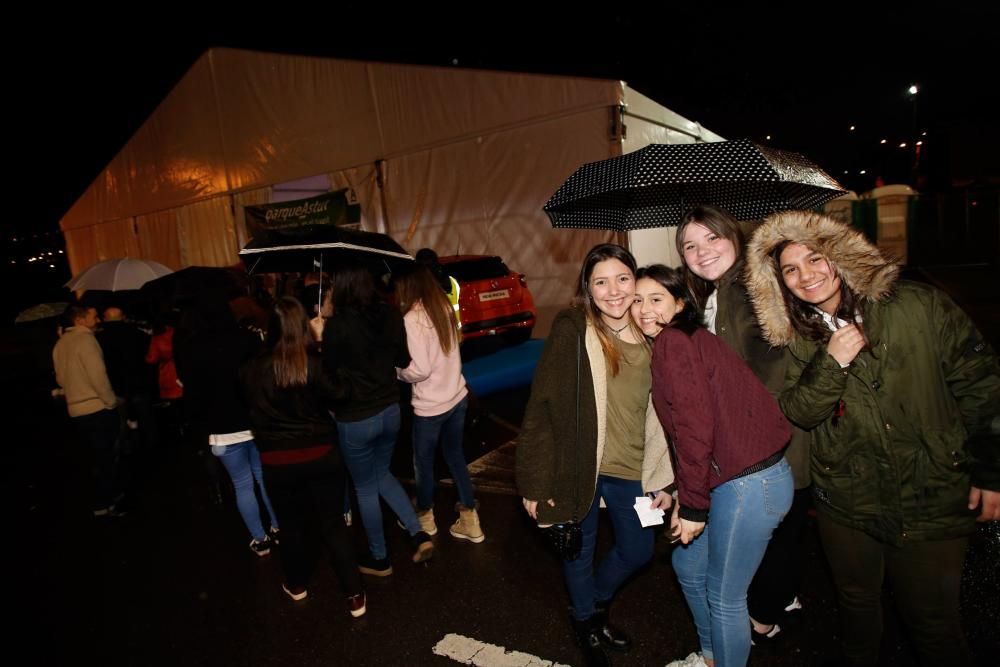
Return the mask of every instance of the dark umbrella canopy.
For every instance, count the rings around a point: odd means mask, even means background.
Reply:
[[[385,234],[353,230],[338,226],[316,226],[305,230],[299,229],[292,233],[281,235],[273,233],[262,244],[252,240],[239,253],[249,273],[286,272],[310,272],[319,270],[321,266],[324,271],[334,271],[338,263],[346,261],[361,262],[378,273],[394,272],[412,263],[414,259],[394,240]]]
[[[843,187],[817,166],[799,154],[760,146],[745,140],[691,144],[652,144],[629,154],[583,165],[556,191],[544,208],[554,227],[605,229],[623,231],[678,225],[684,212],[697,205],[710,204],[724,209],[739,220],[756,220],[782,210],[811,209],[844,193]]]
[[[66,302],[49,302],[35,305],[22,311],[16,316],[15,321],[16,324],[41,320],[60,316],[64,313],[69,304]]]
[[[249,287],[249,278],[241,268],[223,267],[190,266],[145,283],[140,290],[142,294],[156,300],[167,302],[179,302],[192,300],[202,292],[209,291],[223,294],[227,299],[247,294]]]

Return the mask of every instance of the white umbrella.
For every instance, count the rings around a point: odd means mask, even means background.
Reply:
[[[170,268],[154,261],[148,260],[122,258],[102,261],[92,265],[70,280],[65,286],[72,290],[104,290],[111,291],[138,290],[144,283],[174,272]]]

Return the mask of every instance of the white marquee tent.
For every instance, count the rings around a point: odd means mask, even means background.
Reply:
[[[441,254],[499,254],[511,268],[526,274],[539,310],[539,333],[546,333],[553,314],[570,301],[580,260],[593,244],[612,239],[629,245],[641,264],[657,261],[676,263],[671,230],[645,230],[618,238],[614,233],[552,228],[541,207],[560,184],[581,164],[629,152],[651,143],[682,143],[723,139],[617,81],[340,60],[214,48],[203,55],[60,221],[74,274],[98,260],[120,257],[153,259],[176,269],[190,265],[232,265],[246,240],[243,206],[277,201],[278,193],[296,182],[323,180],[332,189],[351,188],[362,208],[362,229],[387,233],[412,252],[427,245]]]

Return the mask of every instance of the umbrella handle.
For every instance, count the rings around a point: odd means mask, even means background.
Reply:
[[[322,317],[322,312],[323,296],[322,292],[323,278],[323,256],[320,252],[319,261],[319,285],[318,294],[317,315]]]

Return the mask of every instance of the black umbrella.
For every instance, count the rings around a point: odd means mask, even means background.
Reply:
[[[684,212],[697,205],[708,204],[722,208],[739,220],[757,220],[778,211],[813,208],[844,193],[842,186],[813,163],[799,154],[761,146],[745,140],[690,144],[652,144],[629,154],[583,165],[558,189],[544,207],[554,227],[605,229],[620,231],[678,225]]]
[[[190,300],[207,291],[219,293],[228,299],[247,294],[249,289],[249,278],[241,268],[227,267],[190,266],[145,283],[140,290],[142,294],[158,301],[176,303]]]
[[[239,253],[249,273],[333,271],[342,262],[360,262],[379,274],[395,272],[412,263],[414,259],[394,240],[385,234],[348,229],[344,227],[328,225],[269,233],[265,239],[253,239]]]

